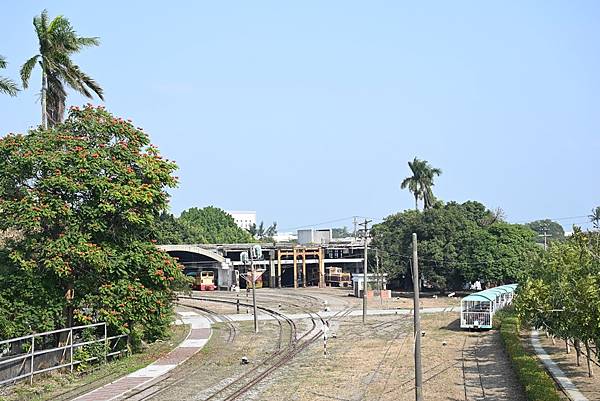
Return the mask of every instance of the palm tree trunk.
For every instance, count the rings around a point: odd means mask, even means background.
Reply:
[[[418,196],[417,194],[413,195],[415,196],[415,210],[419,211],[417,210],[419,210],[418,207]]]
[[[46,73],[43,67],[42,69],[42,94],[41,98],[42,118],[42,127],[43,129],[47,129],[47,86],[48,82]]]

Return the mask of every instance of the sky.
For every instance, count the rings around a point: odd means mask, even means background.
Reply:
[[[180,186],[172,192],[171,209],[175,215],[190,207],[213,205],[228,210],[256,210],[260,221],[277,222],[280,232],[308,226],[352,226],[352,215],[377,219],[413,207],[412,195],[398,186],[409,173],[407,162],[416,156],[443,170],[434,187],[435,195],[445,201],[478,200],[490,208],[502,207],[508,221],[520,223],[542,218],[557,219],[567,230],[574,223],[586,225],[587,216],[600,202],[598,171],[600,156],[600,3],[596,1],[511,1],[507,2],[447,1],[416,2],[386,1],[127,1],[88,2],[23,0],[4,5],[0,36],[0,52],[10,63],[0,74],[17,79],[20,65],[38,51],[32,20],[46,6],[51,16],[66,15],[81,36],[99,36],[102,43],[73,57],[77,64],[104,87],[106,108],[144,128],[164,156],[179,163]],[[40,108],[38,100],[40,72],[33,74],[30,88],[15,98],[0,95],[0,134],[23,132],[40,123]],[[70,92],[68,105],[84,104],[89,101]]]

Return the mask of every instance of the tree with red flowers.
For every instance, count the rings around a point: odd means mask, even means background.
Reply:
[[[11,326],[0,335],[10,335],[105,320],[113,333],[135,333],[151,340],[161,337],[170,322],[172,307],[170,299],[175,288],[185,280],[180,267],[175,260],[154,246],[154,223],[160,213],[167,208],[168,195],[165,189],[176,186],[175,162],[163,159],[144,131],[100,108],[89,106],[82,108],[72,108],[65,122],[46,130],[40,128],[25,134],[10,134],[0,139],[0,232],[16,231],[20,233],[4,240],[0,250],[0,313]]]

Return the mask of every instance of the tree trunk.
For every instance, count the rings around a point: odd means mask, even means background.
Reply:
[[[553,334],[551,337],[553,345],[557,345],[556,344],[555,336]]]
[[[43,129],[47,129],[47,76],[43,66],[42,64],[42,89],[41,98],[42,120],[42,127]]]
[[[569,337],[565,338],[565,342],[566,352],[568,354],[570,354],[571,349],[570,348],[569,338],[567,338]]]
[[[580,360],[581,352],[580,341],[579,339],[575,339],[574,341],[574,345],[576,353],[576,365],[579,366],[580,366]]]
[[[417,210],[419,210],[418,207],[418,196],[415,192],[415,210],[419,211]]]
[[[591,354],[589,342],[587,339],[585,342],[586,354],[587,358],[588,376],[589,378],[594,377],[594,376],[591,359]]]

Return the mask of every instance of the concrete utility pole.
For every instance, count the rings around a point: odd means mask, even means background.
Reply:
[[[253,311],[254,329],[255,333],[258,333],[257,310],[256,300],[255,287],[255,281],[256,279],[255,274],[254,259],[252,249],[249,252],[251,271],[252,289],[253,307]]]
[[[418,265],[417,234],[413,232],[412,236],[413,250],[413,277],[414,299],[414,328],[415,348],[414,352],[415,370],[415,401],[423,401],[422,384],[421,348],[420,308],[420,299],[419,299],[420,283]]]
[[[379,290],[380,300],[380,305],[383,305],[383,297],[382,293],[383,289],[383,274],[382,272],[380,276],[379,263],[378,249],[376,247],[375,251],[376,265],[376,272]]]
[[[543,237],[544,239],[544,249],[546,252],[547,248],[547,238],[552,236],[551,234],[547,234],[547,227],[544,227],[543,230],[544,230],[544,234],[537,235],[540,237]]]
[[[364,222],[359,224],[364,227],[364,265],[363,274],[364,272],[363,281],[363,310],[362,321],[364,325],[366,323],[367,307],[368,278],[367,276],[368,266],[368,225],[372,220],[365,219]]]

